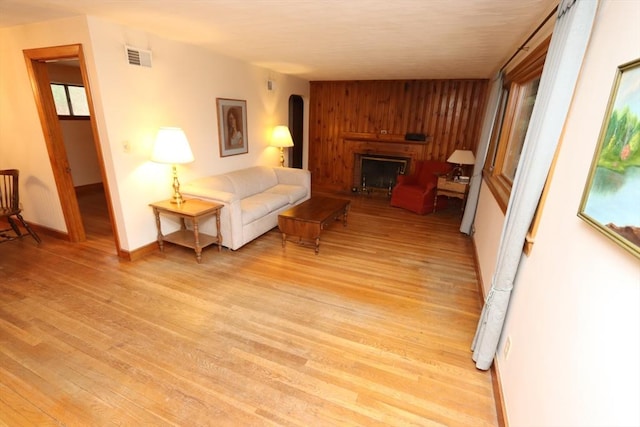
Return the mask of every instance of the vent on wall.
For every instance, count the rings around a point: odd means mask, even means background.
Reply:
[[[128,63],[132,65],[150,67],[152,62],[151,59],[151,51],[137,48],[129,46],[125,46]]]

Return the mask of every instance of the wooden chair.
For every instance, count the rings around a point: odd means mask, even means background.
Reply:
[[[20,223],[35,240],[38,244],[42,242],[39,237],[22,217],[19,200],[19,172],[16,168],[15,169],[0,170],[0,226],[4,225],[6,221],[10,227],[5,229],[0,229],[0,243],[21,238],[25,236],[20,228]]]

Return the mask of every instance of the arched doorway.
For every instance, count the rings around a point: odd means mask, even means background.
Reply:
[[[294,143],[294,145],[291,149],[289,163],[290,167],[302,169],[303,168],[304,136],[304,105],[303,98],[298,95],[291,95],[289,98],[289,128],[291,132]]]

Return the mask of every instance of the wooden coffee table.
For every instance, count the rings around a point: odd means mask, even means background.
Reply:
[[[350,207],[350,200],[327,197],[311,197],[310,199],[280,214],[278,218],[278,226],[282,234],[282,246],[285,247],[286,243],[287,235],[292,235],[300,238],[299,242],[302,243],[302,239],[315,240],[315,253],[318,254],[319,250],[321,231],[331,222],[342,216],[344,226],[347,226],[347,218]]]

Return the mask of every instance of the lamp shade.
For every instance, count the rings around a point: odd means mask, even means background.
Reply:
[[[294,145],[291,134],[287,126],[281,125],[277,125],[273,130],[270,145],[276,147],[291,147]]]
[[[158,132],[154,144],[151,160],[158,163],[179,164],[189,163],[194,161],[194,157],[191,150],[189,143],[184,132],[180,128],[170,127],[161,127]]]
[[[454,151],[452,155],[447,159],[447,162],[456,164],[461,165],[471,165],[475,163],[475,158],[473,152],[469,150],[458,150],[460,149]]]

